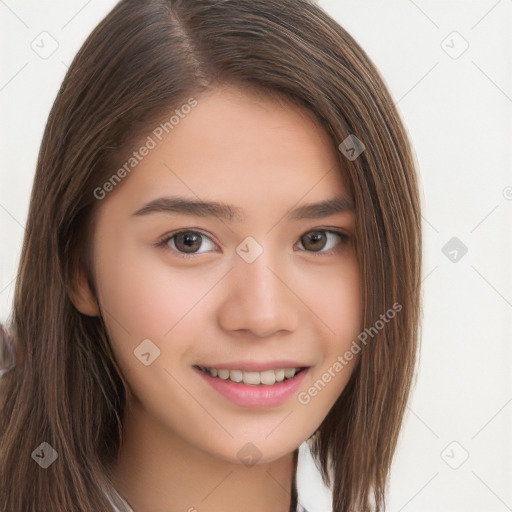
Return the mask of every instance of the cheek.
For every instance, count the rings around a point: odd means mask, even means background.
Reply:
[[[362,298],[357,260],[353,259],[345,261],[334,273],[331,267],[328,274],[316,280],[316,287],[311,288],[310,297],[313,298],[314,312],[318,317],[325,335],[320,337],[321,343],[321,356],[317,369],[308,381],[302,393],[297,397],[300,404],[306,406],[314,417],[324,417],[328,412],[347,384],[359,356],[359,352],[351,348],[362,328]]]
[[[348,346],[361,330],[362,318],[362,298],[358,266],[354,257],[344,261],[335,269],[331,266],[323,273],[317,273],[307,285],[309,289],[308,296],[314,312],[325,328],[327,335],[324,348],[325,354],[330,354],[334,351],[344,350],[344,347]]]
[[[203,276],[172,268],[164,262],[155,248],[141,248],[119,239],[118,243],[101,247],[96,256],[98,293],[105,320],[114,340],[131,340],[132,345],[140,342],[146,338],[161,339],[183,319],[192,308],[196,310],[202,307],[200,299],[208,290],[215,276]]]

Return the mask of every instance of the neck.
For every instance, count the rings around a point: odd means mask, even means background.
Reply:
[[[242,510],[249,512],[289,512],[296,504],[295,478],[298,449],[270,463],[250,466],[230,462],[216,457],[193,446],[160,425],[141,407],[132,402],[132,407],[127,407],[123,420],[123,438],[119,455],[113,476],[114,487],[136,512],[196,512],[204,509],[210,512],[238,512]]]

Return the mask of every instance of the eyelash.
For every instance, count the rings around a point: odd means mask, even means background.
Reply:
[[[175,253],[177,257],[186,259],[197,256],[205,253],[184,253],[172,248],[168,246],[169,241],[179,234],[186,233],[196,234],[209,239],[213,243],[218,246],[210,237],[201,231],[196,229],[181,229],[181,230],[166,234],[155,242],[154,246],[164,249],[168,249]],[[332,248],[327,251],[309,251],[305,249],[300,249],[316,256],[329,256],[334,254],[339,251],[338,245],[346,245],[349,240],[349,236],[344,232],[336,230],[321,228],[313,229],[306,232],[299,238],[299,243],[301,238],[309,233],[316,232],[330,233],[339,236],[340,240],[336,247]]]

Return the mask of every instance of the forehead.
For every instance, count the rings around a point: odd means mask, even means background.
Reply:
[[[347,182],[342,175],[338,153],[335,146],[324,129],[306,109],[252,91],[230,87],[210,91],[196,98],[196,105],[183,111],[171,124],[164,119],[160,128],[148,133],[153,147],[137,164],[123,185],[127,194],[134,194],[143,201],[153,199],[156,193],[172,193],[233,203],[241,203],[268,206],[274,203],[298,203],[303,197],[309,202],[330,197],[348,196]],[[163,136],[155,137],[163,132]]]

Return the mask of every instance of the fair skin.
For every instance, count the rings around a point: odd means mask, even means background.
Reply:
[[[316,218],[287,219],[289,211],[307,204],[350,195],[340,172],[335,148],[321,127],[306,111],[230,87],[211,91],[197,98],[199,104],[143,159],[127,178],[102,200],[94,232],[93,261],[99,308],[82,280],[73,299],[80,312],[91,316],[103,314],[115,356],[129,384],[127,406],[123,419],[123,442],[115,476],[116,488],[137,512],[262,512],[289,512],[294,450],[318,428],[350,378],[355,358],[306,405],[297,400],[298,393],[307,391],[348,347],[360,332],[362,311],[358,263],[353,245],[354,211],[347,209]],[[268,362],[280,359],[292,360],[309,367],[298,390],[282,404],[269,407],[245,407],[234,403],[213,389],[193,366],[236,361]],[[151,201],[168,196],[227,203],[241,210],[234,220],[164,211],[132,215]],[[157,247],[158,239],[184,229],[199,234],[196,252],[180,258],[184,246],[176,237]],[[237,253],[237,246],[250,235],[264,251],[250,264]],[[147,338],[160,349],[160,355],[147,367],[133,352]],[[262,454],[255,465],[244,465],[237,454],[249,442]],[[318,239],[310,240],[311,232],[320,232]],[[335,231],[349,236],[348,242]]]

